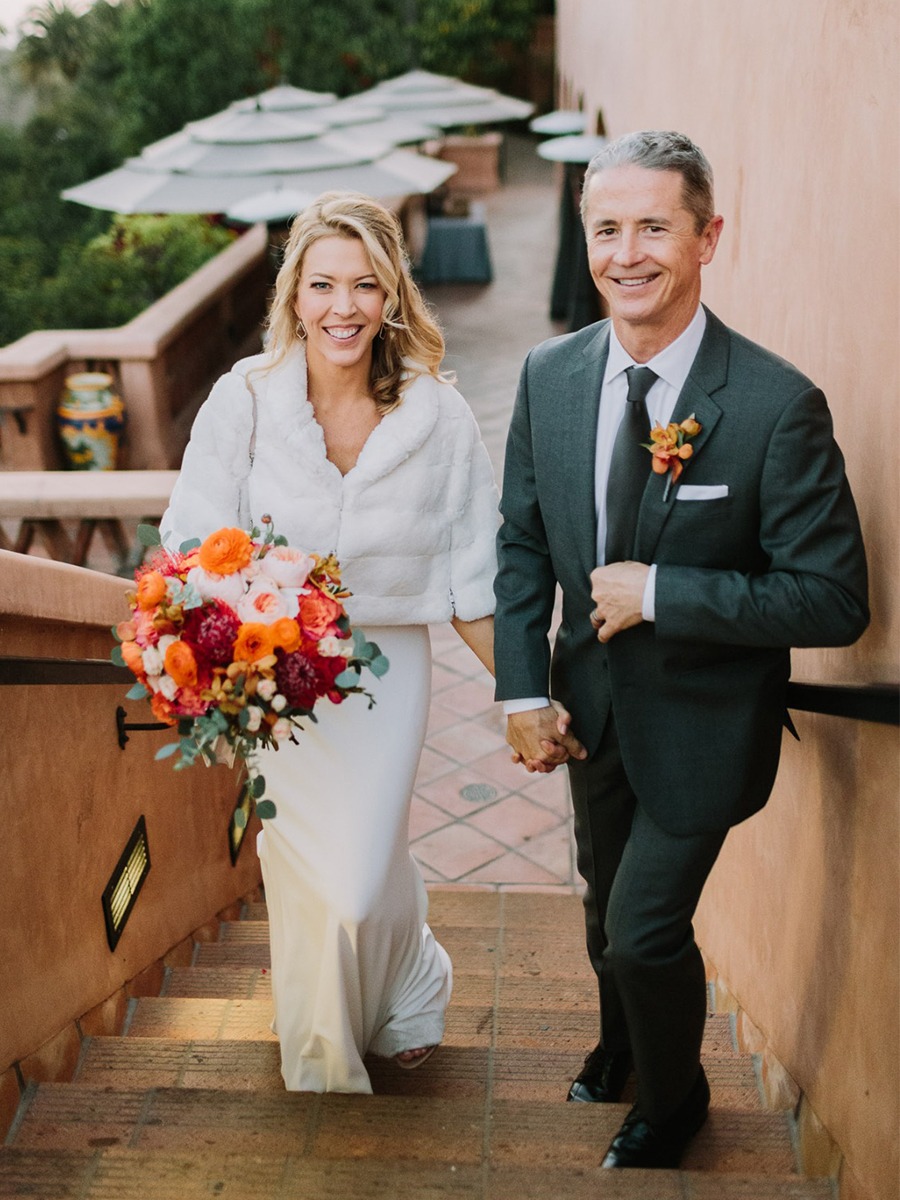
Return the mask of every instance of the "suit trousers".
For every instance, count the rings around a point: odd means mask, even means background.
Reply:
[[[630,786],[622,762],[614,719],[611,713],[596,753],[585,762],[569,761],[569,772],[574,810],[578,869],[587,884],[584,900],[587,950],[599,983],[601,1042],[610,1051],[629,1050],[633,1056],[638,1082],[637,1101],[642,1113],[650,1122],[666,1120],[683,1102],[696,1079],[707,1009],[705,970],[693,933],[692,919],[704,885],[728,830],[681,837],[666,832],[646,815]]]

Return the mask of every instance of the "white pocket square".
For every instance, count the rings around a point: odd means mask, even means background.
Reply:
[[[724,498],[729,495],[729,486],[725,484],[715,485],[698,485],[682,484],[675,492],[675,499],[682,501],[704,501]]]

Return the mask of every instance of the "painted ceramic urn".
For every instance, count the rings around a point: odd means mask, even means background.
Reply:
[[[57,425],[67,467],[73,470],[114,470],[118,463],[121,437],[125,422],[124,406],[119,396],[115,393],[112,375],[100,372],[84,372],[68,376],[57,410]]]

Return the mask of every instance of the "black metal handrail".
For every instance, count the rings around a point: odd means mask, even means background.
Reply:
[[[889,725],[900,726],[900,683],[855,685],[812,683],[792,680],[788,686],[787,705],[789,709]],[[57,685],[131,683],[135,678],[128,668],[118,666],[107,660],[85,659],[77,660],[25,657],[0,657],[0,685]]]
[[[34,685],[48,686],[98,684],[127,684],[134,681],[134,676],[128,668],[102,659],[69,659],[26,657],[0,657],[0,686],[7,685],[23,686]]]

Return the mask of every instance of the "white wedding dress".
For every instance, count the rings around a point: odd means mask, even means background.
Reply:
[[[424,884],[408,849],[408,811],[428,716],[431,673],[430,643],[426,626],[366,627],[365,633],[390,658],[390,670],[380,680],[365,672],[363,680],[378,702],[370,711],[364,697],[350,696],[340,706],[321,699],[297,746],[287,743],[259,758],[268,796],[277,806],[277,817],[266,822],[257,840],[269,914],[276,1032],[281,1046],[282,1073],[288,1090],[362,1092],[373,1090],[362,1059],[367,1052],[385,1056],[441,1042],[452,979],[451,961],[426,924],[427,900]]]

